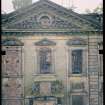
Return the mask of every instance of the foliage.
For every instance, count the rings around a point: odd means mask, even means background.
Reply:
[[[91,11],[90,9],[86,9],[85,12],[86,13],[95,13],[102,14],[103,12],[103,5],[101,4],[99,4],[96,8]]]
[[[32,3],[32,0],[14,0],[12,1],[13,7],[15,10],[16,10],[23,7],[27,6]]]
[[[95,13],[102,14],[103,12],[103,5],[101,3],[100,5],[96,7],[93,11],[93,13]]]

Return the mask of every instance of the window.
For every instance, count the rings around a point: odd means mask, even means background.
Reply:
[[[46,74],[51,73],[52,62],[51,61],[51,49],[49,48],[41,48],[39,52],[39,56],[40,68],[40,73]]]
[[[84,105],[83,100],[83,96],[81,95],[73,95],[72,98],[72,105]]]
[[[74,74],[78,74],[82,73],[82,50],[73,50],[72,53],[72,73]]]
[[[60,105],[62,104],[62,99],[61,98],[57,98],[57,104]]]
[[[1,51],[2,55],[6,55],[6,51]]]

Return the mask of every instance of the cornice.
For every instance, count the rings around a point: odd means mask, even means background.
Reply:
[[[101,36],[102,35],[102,31],[72,31],[74,32],[68,31],[26,31],[28,32],[24,31],[3,31],[2,33],[2,37],[5,36],[14,36],[18,37],[31,36],[47,36],[45,35],[50,36],[95,36],[100,35]]]

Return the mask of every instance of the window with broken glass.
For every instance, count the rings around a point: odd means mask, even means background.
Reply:
[[[82,55],[83,51],[81,50],[73,50],[72,53],[72,73],[75,74],[81,74],[82,72],[82,62],[83,60]]]
[[[45,74],[53,73],[52,72],[52,56],[51,55],[52,53],[50,48],[41,48],[39,51],[39,59],[40,69],[40,73]]]

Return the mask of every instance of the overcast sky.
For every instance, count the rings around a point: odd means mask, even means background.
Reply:
[[[52,1],[61,5],[64,4],[62,5],[67,7],[71,6],[72,2],[73,1],[73,5],[76,7],[75,10],[76,12],[81,13],[85,13],[83,12],[87,9],[91,10],[91,11],[95,8],[101,3],[104,1],[102,0],[51,0]],[[9,13],[13,11],[13,9],[12,0],[1,0],[2,5],[1,3],[2,8],[1,6],[2,10],[3,11],[7,13]],[[33,0],[33,2],[39,1],[37,0]]]

